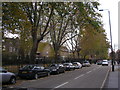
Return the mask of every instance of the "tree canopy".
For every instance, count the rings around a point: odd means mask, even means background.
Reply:
[[[89,55],[96,55],[99,57],[106,57],[107,55],[108,44],[104,29],[103,28],[102,23],[100,19],[101,15],[97,12],[99,4],[98,2],[87,2],[83,1],[85,2],[23,2],[16,2],[18,3],[12,2],[2,3],[3,9],[3,26],[2,24],[3,30],[3,34],[8,33],[18,34],[20,39],[21,54],[31,53],[30,54],[30,58],[31,58],[30,62],[33,63],[35,58],[39,43],[47,36],[48,36],[52,44],[54,52],[55,52],[55,56],[56,58],[59,53],[59,51],[62,45],[63,45],[70,40],[74,42],[72,46],[72,47],[77,49],[72,49],[78,51],[79,48],[81,48],[80,54],[84,56]],[[75,44],[76,40],[78,42]]]

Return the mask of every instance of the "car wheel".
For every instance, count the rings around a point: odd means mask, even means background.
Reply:
[[[50,74],[50,72],[48,72],[47,75],[48,77]]]
[[[57,71],[57,74],[59,74],[59,71]]]
[[[16,78],[12,76],[13,77],[11,77],[9,82],[12,84],[15,84],[16,82]]]
[[[38,79],[38,74],[35,74],[34,77],[36,79]]]

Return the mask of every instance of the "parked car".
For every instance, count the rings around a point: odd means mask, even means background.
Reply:
[[[73,65],[75,66],[75,70],[76,69],[82,68],[82,64],[78,62],[73,62]]]
[[[102,66],[108,66],[109,62],[108,64],[108,60],[103,60],[102,62]]]
[[[85,60],[84,62],[83,60],[82,66],[85,67],[89,67],[91,65],[89,61]]]
[[[99,61],[98,60],[96,64],[98,65],[102,65],[102,60]]]
[[[6,83],[15,84],[16,82],[16,75],[13,73],[9,72],[1,67],[0,68],[0,81],[1,81],[3,82],[1,83]],[[3,80],[1,80],[1,79],[2,79]]]
[[[66,71],[71,70],[75,70],[75,66],[71,63],[63,63],[64,66]]]
[[[37,79],[42,76],[48,76],[50,74],[50,70],[49,69],[45,69],[45,67],[37,65],[27,65],[25,66],[19,70],[18,75],[20,78],[26,78],[33,79]]]
[[[64,68],[63,64],[52,64],[51,66],[50,64],[50,68],[49,66],[51,74],[56,73],[54,74],[64,73],[65,72],[65,68]]]

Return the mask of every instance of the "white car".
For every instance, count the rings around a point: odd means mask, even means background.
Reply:
[[[108,64],[108,60],[103,60],[102,62],[102,66],[108,66],[109,62]]]
[[[75,66],[75,70],[76,69],[82,68],[82,64],[78,62],[73,62],[73,65]]]

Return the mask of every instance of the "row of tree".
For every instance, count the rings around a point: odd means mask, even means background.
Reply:
[[[99,58],[105,58],[107,57],[107,53],[109,46],[109,44],[106,37],[105,30],[102,28],[103,26],[100,20],[101,15],[97,12],[99,4],[98,2],[87,2],[83,1],[85,2],[23,2],[19,2],[15,3],[15,2],[2,3],[3,11],[2,9],[3,17],[2,16],[3,39],[6,37],[7,33],[18,34],[20,39],[20,53],[23,57],[25,54],[30,52],[30,64],[34,61],[36,53],[38,48],[38,44],[47,36],[50,36],[49,40],[53,47],[55,55],[55,59],[57,60],[59,51],[61,47],[61,46],[65,45],[74,53],[76,50],[78,53],[78,57],[80,53],[84,58],[88,55],[92,56],[96,55]]]

